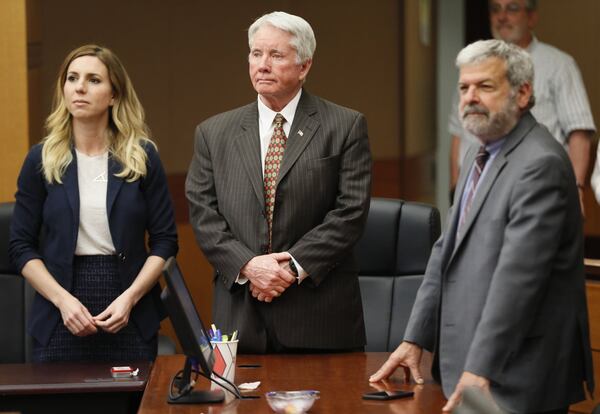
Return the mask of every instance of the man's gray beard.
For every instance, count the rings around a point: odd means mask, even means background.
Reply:
[[[463,128],[475,136],[482,139],[494,138],[498,138],[507,134],[517,123],[519,116],[519,109],[514,97],[510,96],[508,101],[504,108],[499,112],[494,114],[480,115],[469,115],[461,118]]]
[[[494,39],[498,40],[502,40],[506,42],[515,44],[519,42],[525,35],[527,29],[522,29],[518,27],[513,27],[508,36],[504,38],[500,35],[500,31],[495,29],[495,27],[491,27],[491,32]]]

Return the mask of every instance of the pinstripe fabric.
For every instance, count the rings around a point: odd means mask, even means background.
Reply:
[[[568,135],[575,130],[596,130],[588,99],[579,68],[571,56],[552,46],[538,41],[535,37],[527,49],[530,54],[533,62],[535,71],[534,84],[534,91],[536,98],[535,106],[530,110],[536,120],[547,127],[554,138],[566,148]],[[458,114],[458,97],[456,93],[453,100],[453,107],[450,115],[448,127],[450,134],[461,137],[461,143],[459,163],[461,163],[471,143],[480,146],[480,141],[463,129]]]
[[[371,159],[368,141],[366,121],[363,115],[303,92],[290,132],[279,175],[273,223],[273,251],[288,251],[311,276],[301,284],[290,286],[282,296],[269,303],[258,302],[249,294],[247,286],[234,283],[241,267],[253,257],[266,253],[268,246],[268,229],[265,214],[259,141],[257,102],[213,117],[197,126],[195,138],[195,148],[186,183],[186,193],[190,206],[190,218],[198,243],[215,270],[215,297],[213,311],[215,322],[226,330],[240,329],[240,352],[264,352],[266,345],[265,324],[271,326],[282,346],[301,348],[355,348],[365,345],[364,326],[356,264],[351,250],[362,232],[368,209],[371,178]]]

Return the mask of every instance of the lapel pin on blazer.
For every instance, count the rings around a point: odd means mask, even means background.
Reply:
[[[301,136],[303,136],[303,131],[302,130],[298,130],[297,134]]]

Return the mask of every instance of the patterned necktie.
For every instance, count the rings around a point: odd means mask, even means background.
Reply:
[[[274,123],[274,131],[269,144],[265,158],[264,173],[264,193],[265,201],[266,215],[269,237],[268,250],[270,254],[272,250],[272,226],[275,198],[277,178],[280,167],[282,161],[287,139],[282,126],[286,119],[279,113],[275,116]]]
[[[471,179],[472,184],[469,189],[469,192],[466,199],[458,229],[460,230],[466,220],[467,215],[471,207],[480,177],[490,156],[489,152],[486,151],[485,146],[481,146],[478,151],[477,155],[476,155],[474,167]]]

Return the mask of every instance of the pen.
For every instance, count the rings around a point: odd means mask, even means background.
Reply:
[[[236,329],[231,336],[230,342],[231,341],[235,341],[237,338],[238,332]]]

